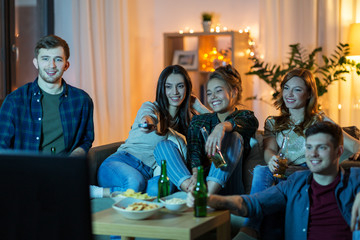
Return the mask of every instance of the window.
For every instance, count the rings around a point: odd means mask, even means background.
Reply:
[[[32,61],[34,54],[34,47],[38,39],[43,36],[54,33],[53,15],[53,0],[0,0],[1,7],[0,18],[1,22],[0,27],[0,44],[1,50],[0,73],[0,105],[7,94],[28,82],[32,82],[38,74],[33,65]]]

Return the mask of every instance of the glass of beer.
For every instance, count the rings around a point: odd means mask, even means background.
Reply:
[[[285,174],[286,170],[288,167],[288,160],[286,156],[287,151],[287,147],[289,139],[289,137],[288,136],[284,136],[283,142],[278,154],[277,157],[278,168],[276,168],[272,176],[283,179],[286,178]]]
[[[283,157],[279,156],[278,159],[278,165],[279,165],[277,169],[275,171],[273,175],[275,177],[283,179],[286,178],[285,174],[286,170],[288,167],[288,160],[284,155]]]

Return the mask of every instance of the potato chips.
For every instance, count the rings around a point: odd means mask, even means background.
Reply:
[[[126,207],[125,210],[132,211],[138,211],[149,210],[158,208],[158,205],[154,204],[150,204],[141,202],[137,202],[133,203]]]
[[[143,194],[140,192],[136,192],[132,189],[127,189],[126,191],[118,195],[128,197],[130,197],[138,199],[151,199],[153,198],[147,195],[149,194],[145,193]]]

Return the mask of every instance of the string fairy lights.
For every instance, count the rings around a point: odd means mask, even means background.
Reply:
[[[200,71],[208,72],[212,72],[219,66],[223,66],[227,64],[232,64],[232,53],[231,49],[218,49],[214,46],[210,51],[204,52],[199,56],[199,65]],[[245,50],[237,52],[237,56],[242,57],[251,57],[255,56],[255,41],[251,38],[250,33],[250,28],[248,25],[247,27],[237,30],[240,34],[248,34],[248,48]],[[225,26],[221,26],[221,24],[218,24],[214,27],[210,27],[210,34],[214,34],[224,32],[234,32]],[[185,28],[178,31],[179,34],[185,34],[203,33],[201,32],[195,32],[193,28],[189,27],[185,27]]]

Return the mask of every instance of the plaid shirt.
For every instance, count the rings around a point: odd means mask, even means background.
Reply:
[[[26,84],[7,96],[0,109],[0,149],[13,149],[33,151],[39,151],[41,139],[42,119],[42,109],[41,102],[42,94],[38,84],[37,78],[34,82]],[[60,97],[60,101],[59,108],[64,137],[66,152],[70,153],[76,148],[81,146],[87,153],[90,148],[94,139],[93,112],[93,103],[91,98],[85,91],[71,86],[62,80],[64,89]]]
[[[189,166],[192,168],[202,165],[205,167],[210,166],[210,163],[206,155],[205,150],[205,143],[200,130],[204,126],[210,135],[213,130],[220,122],[218,118],[216,113],[208,113],[201,115],[194,115],[191,121],[188,131],[187,141],[188,147],[188,158],[191,165]],[[230,122],[233,126],[233,131],[237,131],[243,138],[244,142],[244,156],[246,156],[250,150],[250,138],[253,137],[259,125],[258,121],[253,112],[248,110],[236,110],[224,120]]]

